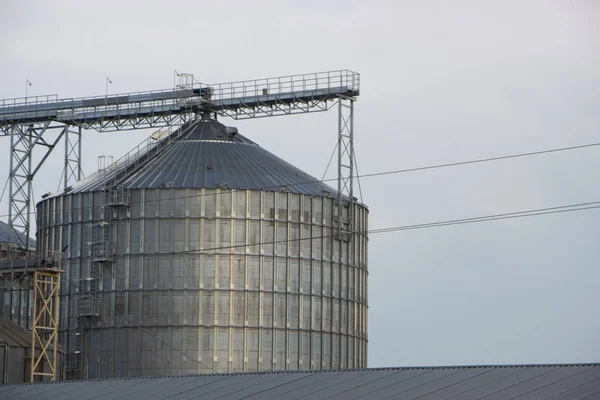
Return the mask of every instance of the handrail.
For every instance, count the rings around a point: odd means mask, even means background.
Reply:
[[[0,100],[0,108],[22,106],[28,106],[38,104],[54,103],[59,101],[58,97],[55,93],[50,95],[30,96],[26,97],[22,97],[3,99]]]
[[[303,91],[324,90],[343,87],[358,92],[360,89],[360,74],[349,70],[337,70],[317,73],[284,76],[280,77],[240,81],[210,85],[213,89],[211,100],[223,100],[248,97],[250,96],[273,95]]]
[[[141,159],[147,155],[153,150],[159,151],[173,141],[181,132],[177,133],[182,128],[175,128],[175,132],[172,127],[165,127],[158,130],[152,135],[140,143],[124,155],[96,174],[105,174],[106,182],[117,179],[119,174],[128,168],[133,165],[137,168]]]
[[[119,119],[121,114],[126,118],[132,113],[151,110],[161,107],[167,107],[167,113],[194,105],[202,104],[210,109],[211,103],[216,102],[215,107],[222,107],[224,101],[234,101],[250,97],[273,96],[278,98],[285,94],[289,100],[301,95],[321,94],[329,91],[337,93],[341,90],[349,91],[356,96],[360,89],[360,74],[349,70],[335,70],[331,71],[223,83],[207,84],[195,80],[189,89],[183,87],[149,91],[142,91],[101,96],[57,99],[57,95],[40,96],[0,100],[0,121],[31,118],[45,118],[63,120],[74,118],[99,118],[107,113]]]

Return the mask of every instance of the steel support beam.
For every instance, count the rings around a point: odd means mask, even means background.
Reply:
[[[58,270],[39,270],[34,273],[34,293],[33,316],[32,344],[31,351],[32,357],[30,375],[30,381],[33,382],[37,380],[42,381],[45,377],[49,377],[51,381],[55,381],[58,375],[57,366],[58,334],[59,312],[59,297],[60,276]]]
[[[338,150],[338,196],[337,201],[338,205],[338,236],[340,240],[352,230],[351,226],[354,198],[353,188],[354,174],[354,135],[353,124],[354,98],[340,97],[338,101],[338,142],[337,146]],[[348,202],[348,220],[344,222],[343,213],[343,208],[346,195],[349,199]]]
[[[241,100],[238,107],[232,109],[225,107],[215,107],[214,112],[220,116],[232,118],[236,120],[269,117],[285,115],[291,115],[304,113],[328,111],[331,107],[335,105],[335,97],[330,98],[302,100],[298,99],[295,101],[282,101],[276,100],[269,103],[263,102],[255,102],[251,104],[247,104]]]
[[[355,260],[353,243],[354,229],[354,172],[355,168],[354,163],[354,98],[342,96],[338,100],[338,141],[337,145],[338,153],[338,178],[337,217],[333,219],[337,221],[337,232],[334,233],[333,248],[338,250],[339,257],[338,261],[340,268],[344,266],[348,269],[348,264],[352,264]],[[332,342],[331,347],[334,353],[341,354],[343,345],[341,340],[336,347]],[[348,354],[348,347],[345,348],[346,354]],[[343,212],[347,209],[347,213]]]
[[[153,128],[170,127],[182,125],[187,122],[195,118],[195,113],[190,111],[186,113],[176,114],[165,114],[135,115],[128,118],[123,118],[119,116],[112,118],[108,117],[104,118],[100,121],[83,122],[77,121],[68,121],[68,124],[81,127],[84,129],[92,129],[101,132],[106,132]]]
[[[65,148],[64,169],[63,173],[64,179],[64,183],[63,188],[65,189],[70,185],[82,179],[83,176],[81,166],[81,159],[82,129],[80,126],[73,129],[66,125],[64,129],[65,139]]]
[[[66,125],[57,125],[51,126],[50,120],[42,123],[25,125],[15,124],[10,127],[10,163],[9,186],[9,225],[18,232],[23,233],[22,245],[25,249],[29,248],[30,228],[32,197],[32,185],[34,177],[68,129]],[[34,149],[43,149],[42,157],[34,161]],[[55,138],[51,139],[50,131],[55,133],[58,129],[58,134]]]

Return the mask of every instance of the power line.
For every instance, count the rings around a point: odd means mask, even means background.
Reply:
[[[555,207],[539,210],[548,210],[546,211],[541,211],[535,210],[516,212],[517,213],[500,214],[478,217],[455,220],[444,221],[422,224],[385,228],[369,232],[371,234],[394,232],[406,230],[421,229],[464,224],[502,220],[535,216],[561,213],[586,210],[600,208],[600,202],[582,203],[584,204],[597,204],[597,205],[582,207],[577,207],[577,205]],[[566,207],[574,207],[567,209],[560,209]]]
[[[364,178],[413,172],[451,167],[480,163],[532,156],[593,147],[600,146],[600,142],[582,145],[559,148],[501,156],[463,161],[403,169],[384,171],[359,175],[355,175],[354,178]],[[319,180],[315,179],[313,180],[295,183],[290,183],[286,186],[300,186],[323,182],[337,181],[339,178],[328,178],[330,179]],[[196,194],[187,196],[176,197],[180,199],[201,197],[210,196],[216,196],[219,194],[215,193]],[[266,186],[254,189],[250,189],[256,191],[272,189],[281,189],[281,185]],[[153,199],[155,200],[136,201],[129,204],[144,203],[148,204],[161,201],[161,199]],[[247,189],[229,189],[221,189],[221,195],[227,191],[231,192],[239,190],[242,191]],[[36,210],[28,212],[35,215],[38,212]],[[82,209],[92,208],[92,206],[77,208]],[[69,211],[72,209],[66,208],[61,211]],[[0,215],[0,217],[5,217],[9,215]]]
[[[398,226],[374,229],[363,232],[356,232],[370,235],[408,230],[421,229],[481,222],[493,221],[551,214],[585,210],[600,208],[600,201],[595,202],[583,203],[538,209],[520,211],[509,213],[487,215],[462,219],[438,221],[434,222],[411,225]],[[250,244],[224,246],[189,252],[182,252],[180,253],[188,254],[196,252],[202,252],[215,250],[228,249],[239,247],[260,246],[267,244],[276,244],[294,241],[310,240],[330,237],[334,237],[335,233],[331,235],[322,235],[315,237],[293,239],[289,239],[278,241]],[[165,253],[169,255],[174,253]]]
[[[333,159],[336,151],[338,147],[339,143],[336,142],[336,144],[330,158],[323,175],[320,181],[323,182]]]
[[[0,196],[0,204],[3,198],[8,184],[10,179],[10,177],[8,177],[6,181],[1,195]]]
[[[494,214],[461,219],[437,221],[427,223],[381,228],[358,233],[379,234],[418,229],[425,229],[437,227],[511,219],[559,213],[578,211],[600,208],[600,202],[588,202],[575,204],[498,214]],[[385,171],[355,176],[363,178],[450,167],[530,156],[599,146],[600,142],[590,144],[502,156],[479,159],[398,170]],[[120,317],[132,326],[149,335],[157,341],[195,362],[203,368],[212,369],[201,362],[161,339],[154,334],[128,318],[94,296],[90,297],[104,307]],[[207,251],[228,249],[240,247],[259,246],[271,244],[288,243],[294,241],[311,240],[335,236],[333,235],[321,235],[316,237],[289,239],[278,241],[216,247],[194,251],[180,252],[186,254],[203,253]],[[337,181],[337,177],[330,179],[315,180],[293,184],[294,185],[310,184],[320,182]],[[79,290],[79,286],[63,275],[64,279]],[[195,195],[182,197],[199,197],[209,195],[218,195],[215,193]],[[280,187],[278,186],[260,188],[260,190]],[[0,198],[2,198],[6,189],[6,184]],[[170,252],[166,254],[178,254]],[[153,201],[160,201],[159,198]],[[331,162],[331,158],[328,167]]]
[[[354,166],[356,170],[357,174],[356,179],[358,185],[360,198],[360,201],[363,202],[363,195],[362,190],[361,183],[359,178],[361,177],[358,167],[358,163],[356,155],[353,147]]]
[[[433,165],[421,167],[388,171],[365,174],[361,175],[363,178],[368,177],[379,176],[411,172],[427,170],[450,167],[472,164],[494,161],[538,155],[586,148],[600,146],[600,143],[593,143],[589,144],[559,148],[523,153],[509,155],[478,159],[457,162]]]
[[[495,214],[491,214],[473,217],[459,219],[443,220],[417,224],[394,226],[363,231],[349,232],[353,234],[371,235],[401,231],[431,228],[502,220],[553,214],[580,211],[600,208],[600,201],[595,201],[542,208]],[[286,243],[335,237],[337,233],[332,234],[304,237],[293,239],[286,239],[263,242],[236,244],[212,247],[196,250],[186,251],[150,252],[138,256],[152,255],[203,254],[212,251],[259,246],[282,244]],[[327,227],[335,231],[336,227]],[[288,221],[279,221],[286,223]]]

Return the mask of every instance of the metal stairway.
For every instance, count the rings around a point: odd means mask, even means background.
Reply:
[[[77,326],[74,341],[73,349],[67,356],[66,379],[86,379],[86,330],[92,326],[99,324],[101,315],[100,308],[99,296],[100,283],[107,270],[114,274],[113,258],[114,254],[113,232],[115,228],[113,222],[118,207],[128,207],[130,199],[129,192],[123,186],[118,184],[120,178],[140,168],[161,152],[167,149],[174,140],[181,135],[184,129],[179,129],[174,132],[162,129],[158,131],[149,139],[106,168],[102,168],[99,172],[104,175],[104,187],[102,193],[101,220],[89,224],[88,262],[86,276],[80,280],[78,302]]]

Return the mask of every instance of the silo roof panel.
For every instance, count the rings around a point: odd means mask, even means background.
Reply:
[[[231,129],[213,120],[195,122],[186,127],[180,137],[150,159],[142,162],[138,168],[128,168],[127,172],[120,176],[117,183],[128,189],[167,188],[206,188],[210,189],[223,188],[247,190],[287,191],[302,194],[333,197],[337,195],[336,190],[278,157]],[[75,184],[72,193],[100,190],[107,185],[106,174],[95,174]]]
[[[25,236],[21,233],[17,232],[7,224],[1,221],[0,222],[0,243],[19,244],[23,244],[25,241]],[[35,240],[31,239],[29,241],[30,247],[35,248],[36,244]]]

